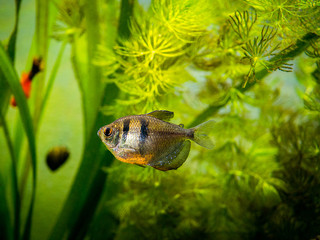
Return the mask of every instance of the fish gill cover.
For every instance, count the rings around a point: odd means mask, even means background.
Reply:
[[[320,2],[316,0],[213,0],[160,0],[146,1],[124,0],[64,0],[48,1],[36,0],[0,1],[0,160],[0,239],[232,239],[318,239],[320,235],[320,61]],[[143,114],[162,109],[174,112],[176,117],[171,122],[189,129],[209,120],[216,121],[212,133],[215,145],[212,151],[193,144],[187,161],[176,170],[162,172],[150,167],[145,168],[116,161],[97,136],[97,130],[123,116]],[[41,58],[41,72],[34,77],[28,100],[20,84],[22,73],[30,70],[33,58]],[[68,158],[53,171],[47,168],[46,154],[60,146],[68,150]],[[14,98],[18,107],[12,107],[9,100]]]

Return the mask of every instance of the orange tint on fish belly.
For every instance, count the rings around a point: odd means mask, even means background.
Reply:
[[[132,164],[146,165],[151,161],[154,156],[154,154],[147,154],[143,155],[135,153],[131,153],[130,155],[129,153],[127,157],[125,157],[117,156],[116,158],[121,161],[124,162]]]

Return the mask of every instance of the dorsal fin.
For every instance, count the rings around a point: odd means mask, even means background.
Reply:
[[[146,114],[146,115],[154,117],[164,121],[169,121],[172,117],[173,119],[174,113],[175,112],[172,112],[165,110],[158,110],[151,112]]]

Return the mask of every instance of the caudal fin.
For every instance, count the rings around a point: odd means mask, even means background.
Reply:
[[[214,120],[210,120],[203,123],[202,123],[195,127],[190,130],[193,130],[194,132],[194,137],[195,138],[191,139],[201,146],[206,148],[210,149],[214,147],[214,143],[213,142],[208,135],[209,132],[213,129],[215,122]]]

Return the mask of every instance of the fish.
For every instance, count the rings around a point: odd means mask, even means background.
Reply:
[[[162,171],[177,169],[185,162],[189,154],[191,145],[191,140],[203,147],[210,149],[214,147],[213,142],[207,133],[213,128],[215,121],[211,120],[205,122],[193,128],[185,129],[182,124],[178,125],[168,122],[174,116],[173,112],[165,110],[157,110],[146,114],[126,116],[118,119],[111,123],[100,128],[97,133],[101,140],[109,151],[120,161],[141,166],[149,166]]]
[[[23,72],[21,76],[20,83],[25,94],[26,98],[29,98],[31,93],[31,84],[34,77],[34,76],[42,70],[41,65],[42,59],[40,58],[34,58],[31,70],[28,73],[24,72]],[[13,107],[16,107],[17,105],[16,101],[14,97],[12,97],[10,103]]]

